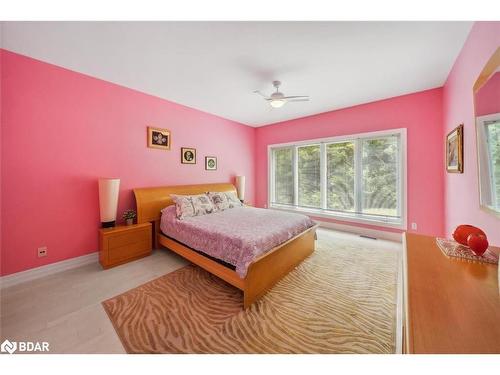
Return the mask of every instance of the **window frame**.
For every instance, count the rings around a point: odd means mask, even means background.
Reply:
[[[267,207],[273,209],[305,213],[314,217],[335,219],[341,221],[359,223],[405,230],[407,229],[407,132],[405,127],[387,130],[313,139],[268,145],[268,190]],[[327,164],[326,145],[330,143],[347,142],[351,141],[358,145],[364,139],[371,139],[396,135],[400,137],[400,147],[398,169],[399,177],[398,192],[398,205],[400,220],[389,220],[385,217],[378,218],[360,213],[347,213],[330,211],[325,209],[326,205],[327,193],[326,185],[327,173],[326,162]],[[297,207],[298,199],[298,172],[297,151],[300,146],[320,144],[320,165],[321,209]],[[294,207],[272,203],[274,199],[274,170],[273,149],[293,147],[294,189]],[[357,188],[362,182],[362,167],[355,169],[355,181],[354,194],[361,194],[361,189]],[[354,155],[354,162],[356,166],[361,166],[359,158],[362,158],[362,147],[356,147]],[[359,197],[356,201],[361,204]]]

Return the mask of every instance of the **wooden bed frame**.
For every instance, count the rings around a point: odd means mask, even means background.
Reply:
[[[200,194],[208,191],[225,192],[236,192],[235,187],[229,183],[220,183],[216,184],[209,184],[142,188],[134,189],[137,208],[137,223],[151,222],[153,226],[154,244],[156,249],[160,245],[169,249],[239,289],[244,292],[244,308],[248,307],[259,298],[314,251],[316,225],[267,252],[259,257],[249,266],[246,277],[242,279],[235,271],[163,235],[160,229],[161,209],[174,204],[169,194],[179,194],[183,195]]]

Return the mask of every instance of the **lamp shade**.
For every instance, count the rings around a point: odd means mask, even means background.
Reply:
[[[119,191],[120,179],[106,178],[100,178],[98,182],[99,186],[99,195],[100,217],[103,228],[115,226],[118,201]]]
[[[238,197],[242,202],[244,200],[245,192],[245,176],[239,175],[237,176],[236,177],[236,186]]]

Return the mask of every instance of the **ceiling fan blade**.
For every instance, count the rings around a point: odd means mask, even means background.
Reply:
[[[261,92],[258,90],[256,90],[253,92],[261,96],[265,99],[268,100],[270,100],[270,98],[269,98]]]
[[[293,99],[291,100],[296,99],[302,99],[309,100],[309,96],[287,96],[283,97],[283,99],[288,100]]]
[[[311,100],[308,98],[310,97],[303,97],[303,98],[287,99],[285,100],[288,102],[303,102]]]

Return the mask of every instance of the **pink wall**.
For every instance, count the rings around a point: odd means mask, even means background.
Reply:
[[[475,102],[476,108],[476,115],[481,116],[500,112],[500,72],[495,73],[479,91],[476,95]]]
[[[97,178],[101,176],[122,178],[118,213],[134,206],[132,187],[229,181],[235,174],[245,174],[250,181],[254,181],[254,161],[255,129],[246,126],[142,93],[3,50],[1,63],[3,83],[2,108],[2,174],[9,177],[2,180],[2,275],[8,274],[93,252],[98,249],[97,232],[99,225]],[[169,152],[146,148],[146,125],[169,128],[172,132],[173,148]],[[180,163],[180,146],[197,147],[197,165],[184,165]],[[204,155],[218,155],[218,171],[204,171]],[[36,249],[44,245],[48,246],[48,257],[37,259]],[[250,202],[254,197],[253,185],[249,184],[247,192]]]
[[[479,204],[479,193],[477,168],[476,138],[472,86],[486,63],[500,44],[500,22],[476,22],[473,26],[468,38],[449,75],[444,87],[443,97],[444,109],[444,135],[460,124],[464,123],[464,174],[445,174],[445,224],[446,232],[449,236],[457,225],[467,223],[481,227],[487,234],[491,244],[500,245],[500,220],[492,215],[481,210]]]
[[[442,88],[430,90],[321,114],[257,128],[256,143],[256,203],[262,208],[267,202],[267,145],[273,144],[318,138],[369,132],[390,129],[407,128],[408,184],[408,223],[414,222],[418,224],[418,233],[442,235],[444,230],[443,205],[443,172],[444,156],[442,137]]]

